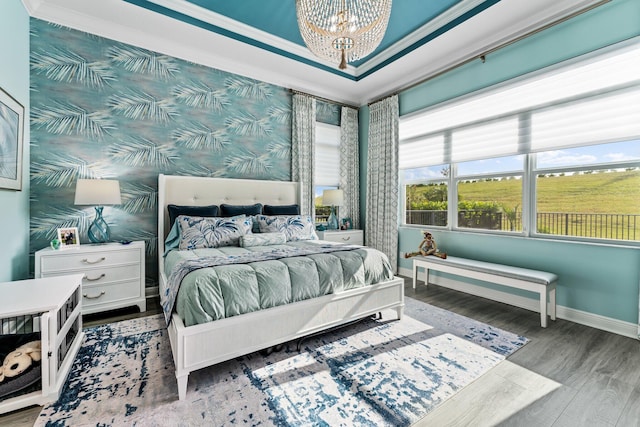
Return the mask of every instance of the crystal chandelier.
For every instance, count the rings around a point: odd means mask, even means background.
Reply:
[[[375,50],[380,43],[386,30],[391,10],[392,0],[296,0],[297,17],[300,30],[303,39],[308,48],[317,56],[333,62],[339,62],[339,69],[346,69],[347,63],[363,58]]]

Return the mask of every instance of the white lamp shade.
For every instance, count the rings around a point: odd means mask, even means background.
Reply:
[[[94,179],[78,179],[77,181],[75,195],[75,205],[96,205],[100,206],[107,205],[115,205],[121,203],[121,196],[119,182],[118,180]]]
[[[344,201],[344,195],[343,190],[339,189],[332,190],[324,190],[322,200],[323,205],[328,206],[341,206]]]

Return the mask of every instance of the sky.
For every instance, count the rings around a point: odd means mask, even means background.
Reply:
[[[640,140],[622,142],[590,146],[549,151],[537,154],[537,168],[552,168],[599,164],[604,163],[628,161],[640,162]],[[505,157],[458,163],[458,175],[470,175],[488,173],[500,173],[512,171],[523,171],[525,155],[518,155]],[[408,180],[444,177],[441,171],[446,166],[438,165],[430,167],[406,170],[404,179]]]

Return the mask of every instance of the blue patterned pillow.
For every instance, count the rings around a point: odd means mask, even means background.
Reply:
[[[240,246],[244,248],[248,247],[261,246],[265,246],[282,244],[286,243],[286,237],[284,233],[280,232],[275,232],[273,233],[267,233],[249,234],[245,235],[240,238]]]
[[[272,232],[284,232],[287,241],[314,240],[318,240],[315,230],[315,225],[311,216],[275,216],[257,215],[256,217],[261,233]]]
[[[179,224],[180,232],[180,239],[179,250],[203,248],[213,248],[225,246],[238,246],[241,237],[252,232],[252,219],[244,216],[229,218],[207,217],[197,217],[182,215],[175,220]]]

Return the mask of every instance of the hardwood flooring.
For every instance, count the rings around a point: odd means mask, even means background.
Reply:
[[[412,289],[410,279],[405,278],[405,291],[408,296],[527,337],[530,342],[492,370],[471,384],[419,421],[416,426],[446,427],[457,426],[589,427],[594,426],[640,427],[640,341],[562,320],[551,321],[547,328],[540,327],[537,313],[433,285],[427,289],[420,281],[417,291]],[[33,407],[0,416],[0,426],[13,427],[31,426],[39,413],[41,407]],[[100,316],[84,316],[85,327],[141,316],[133,311],[119,311]],[[143,315],[158,313],[160,308],[155,301]]]

